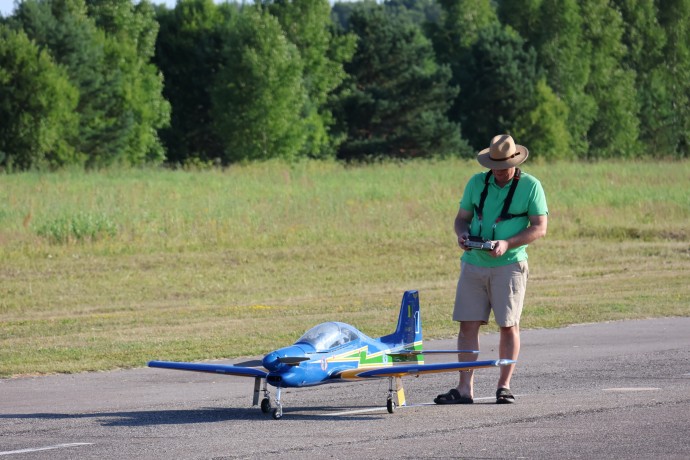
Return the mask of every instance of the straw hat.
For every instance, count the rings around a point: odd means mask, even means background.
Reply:
[[[479,152],[477,156],[478,162],[483,166],[490,169],[508,169],[516,166],[524,162],[529,155],[528,149],[524,146],[515,144],[513,139],[510,135],[504,134],[495,136],[491,141],[490,147]]]

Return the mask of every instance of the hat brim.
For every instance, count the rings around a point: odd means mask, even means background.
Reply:
[[[491,148],[487,148],[481,151],[477,155],[477,161],[483,166],[490,169],[508,169],[519,165],[525,161],[529,157],[529,152],[527,148],[521,145],[516,144],[516,155],[512,158],[505,160],[498,161],[491,159],[489,153]]]

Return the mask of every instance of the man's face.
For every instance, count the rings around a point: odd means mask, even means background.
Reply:
[[[515,173],[515,167],[505,169],[492,169],[492,173],[494,176],[497,183],[502,184],[506,183],[511,180]]]

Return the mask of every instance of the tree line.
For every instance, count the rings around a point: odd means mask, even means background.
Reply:
[[[509,132],[536,157],[548,160],[653,157],[687,158],[690,150],[690,0],[402,0],[346,2],[332,5],[326,0],[268,0],[216,4],[211,0],[179,0],[174,8],[129,0],[20,0],[10,16],[0,19],[0,166],[4,171],[145,164],[222,164],[269,159],[332,158],[347,161],[369,161],[384,158],[426,158],[475,155],[496,133]]]

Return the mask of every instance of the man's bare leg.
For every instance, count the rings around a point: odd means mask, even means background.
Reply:
[[[517,360],[520,349],[520,341],[519,324],[511,327],[500,327],[499,346],[499,358],[506,359]],[[514,364],[506,366],[501,366],[500,371],[500,375],[497,388],[510,388],[510,382],[515,366]]]
[[[458,346],[458,350],[479,350],[479,332],[482,321],[461,321],[457,342]],[[459,371],[459,383],[457,389],[462,396],[473,398],[473,370]],[[458,356],[459,361],[477,361],[477,355],[469,353],[465,354],[461,353]]]

